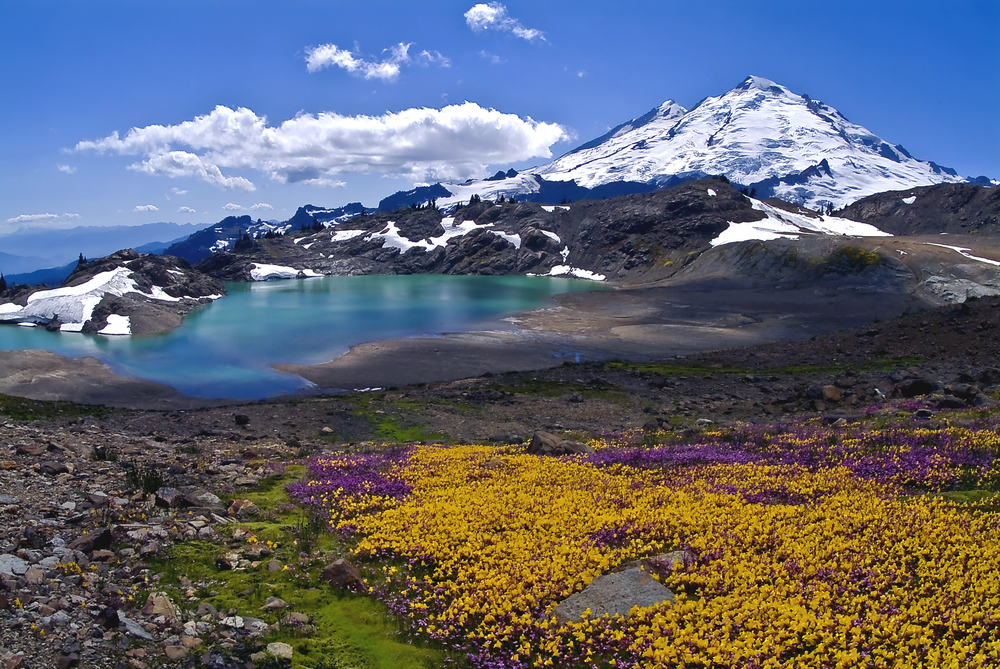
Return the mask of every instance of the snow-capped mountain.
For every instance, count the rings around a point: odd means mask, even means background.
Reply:
[[[892,145],[861,126],[851,122],[832,107],[760,77],[751,76],[723,96],[706,98],[689,112],[672,100],[543,166],[523,171],[514,179],[474,181],[463,184],[442,184],[453,196],[438,199],[439,206],[466,201],[473,192],[487,198],[500,194],[539,202],[558,190],[553,184],[584,189],[630,188],[634,193],[639,185],[652,189],[707,175],[724,175],[737,184],[756,189],[759,196],[774,196],[813,208],[841,207],[873,193],[943,183],[967,181],[953,170],[913,158],[901,145]]]

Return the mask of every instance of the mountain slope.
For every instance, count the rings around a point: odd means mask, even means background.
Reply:
[[[873,193],[944,183],[967,182],[953,170],[912,157],[900,144],[895,146],[849,120],[832,107],[760,77],[752,76],[724,95],[706,98],[690,111],[670,101],[543,166],[524,171],[512,179],[441,184],[452,196],[438,198],[438,205],[447,206],[468,201],[472,193],[491,198],[501,195],[529,201],[556,202],[555,193],[577,193],[570,198],[595,197],[654,189],[709,175],[725,175],[734,183],[755,189],[761,197],[776,197],[815,209],[831,206],[841,207]]]

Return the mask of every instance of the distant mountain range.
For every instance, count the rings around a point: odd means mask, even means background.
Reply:
[[[200,229],[200,225],[160,222],[134,226],[80,226],[68,229],[22,228],[12,233],[0,236],[0,245],[4,249],[0,256],[0,269],[6,277],[20,283],[59,283],[69,275],[68,271],[55,278],[66,267],[72,269],[81,253],[88,258],[101,257],[123,248],[131,248],[144,253],[159,253],[175,241],[184,239]],[[43,270],[42,274],[34,275],[35,270]]]

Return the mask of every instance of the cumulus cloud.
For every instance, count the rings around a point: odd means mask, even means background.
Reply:
[[[43,213],[41,214],[22,214],[5,220],[9,223],[27,223],[41,221],[53,221],[59,218],[69,220],[82,218],[79,214],[73,213],[65,213],[61,215],[49,213]]]
[[[339,174],[376,172],[421,181],[482,177],[487,165],[515,162],[533,157],[551,158],[550,146],[570,136],[561,126],[484,108],[472,101],[440,108],[413,108],[376,116],[343,116],[335,113],[301,114],[275,127],[249,109],[218,106],[210,113],[173,126],[153,125],[129,130],[123,138],[116,132],[103,139],[79,142],[74,150],[106,152],[143,157],[128,168],[156,176],[177,177],[194,176],[221,189],[254,191],[254,184],[242,176],[226,176],[221,170],[257,170],[279,183],[300,183],[322,186],[342,186]]]
[[[339,67],[352,74],[368,79],[379,79],[386,82],[393,82],[398,79],[400,71],[400,65],[409,61],[408,49],[412,45],[408,43],[401,43],[389,49],[389,57],[379,61],[367,61],[347,49],[343,49],[331,43],[307,49],[306,54],[307,70],[312,73],[328,67]]]
[[[274,208],[271,204],[261,202],[253,205],[249,209],[257,211],[262,211],[273,210]]]
[[[75,173],[77,168],[73,166],[67,165],[58,165],[57,168],[60,171],[69,174]]]
[[[133,210],[133,212],[153,212],[158,211],[158,207],[152,204],[148,204],[144,205],[136,205]]]
[[[175,187],[171,189],[171,193],[178,196],[187,194],[188,190],[183,190]]]
[[[228,203],[221,208],[225,211],[240,211],[244,210],[244,206],[234,203]]]
[[[183,206],[178,209],[178,213],[186,213],[195,214],[196,210],[192,208],[185,206]]]
[[[476,33],[492,30],[510,33],[519,38],[529,41],[539,40],[545,41],[544,33],[538,30],[525,27],[520,21],[510,16],[505,5],[499,2],[477,3],[464,14],[467,25]]]

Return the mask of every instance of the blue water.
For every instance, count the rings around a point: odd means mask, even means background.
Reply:
[[[227,284],[228,296],[187,315],[179,328],[157,335],[124,337],[48,332],[40,328],[0,326],[0,350],[40,348],[70,357],[95,356],[121,374],[165,383],[189,395],[208,398],[254,399],[295,392],[308,385],[303,379],[271,370],[270,365],[278,363],[312,364],[327,361],[343,353],[352,345],[373,340],[471,330],[498,316],[543,306],[555,294],[602,288],[588,281],[542,277],[497,277],[414,275],[398,276],[331,277],[270,282]]]

